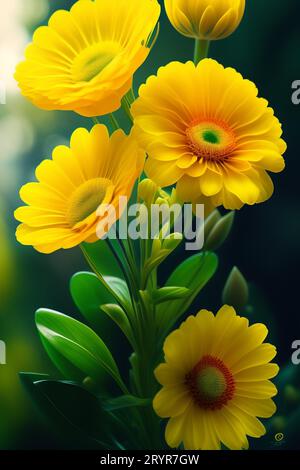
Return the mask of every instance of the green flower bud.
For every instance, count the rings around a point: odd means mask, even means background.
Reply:
[[[169,204],[168,200],[163,198],[164,197],[159,197],[155,200],[155,204],[159,205],[160,206],[166,204],[168,205]]]
[[[222,297],[223,303],[234,307],[237,312],[243,311],[247,305],[249,300],[249,291],[247,282],[242,274],[237,267],[234,267],[231,272],[228,278],[224,288]]]
[[[221,218],[222,217],[220,211],[217,209],[216,209],[205,219],[204,228],[204,234],[205,240],[207,239],[210,233],[215,226]]]
[[[170,252],[175,250],[180,244],[183,239],[183,235],[180,233],[172,233],[163,240],[162,248],[170,251]]]
[[[83,381],[82,384],[87,390],[91,391],[95,391],[96,387],[96,385],[94,381],[91,377],[87,376]]]
[[[150,179],[144,179],[139,183],[138,188],[138,200],[140,201],[144,201],[147,206],[150,206],[154,201],[156,195],[159,189],[157,185]]]
[[[177,192],[176,188],[173,188],[170,196],[169,197],[169,204],[171,205],[175,204],[179,204],[182,205],[182,202],[178,199]]]
[[[160,188],[158,190],[158,196],[156,200],[155,199],[155,204],[161,205],[164,204],[171,206],[174,204],[178,204],[182,205],[182,203],[178,200],[176,188],[173,188],[171,192],[171,194],[164,190]]]
[[[221,247],[228,237],[232,228],[234,220],[235,213],[236,212],[232,211],[225,216],[218,220],[210,231],[206,239],[205,245],[205,249],[210,251],[214,251]],[[213,216],[217,219],[217,215]]]
[[[154,258],[158,255],[162,248],[162,243],[160,239],[159,238],[155,238],[153,241],[152,246],[152,252],[151,257]]]

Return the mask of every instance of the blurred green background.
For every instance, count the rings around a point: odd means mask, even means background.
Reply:
[[[38,337],[34,323],[34,312],[39,307],[48,307],[70,314],[78,315],[70,296],[68,286],[71,275],[76,271],[86,268],[78,249],[46,256],[36,253],[32,248],[20,246],[16,243],[14,233],[16,225],[12,211],[19,205],[18,190],[21,185],[34,178],[34,168],[44,158],[50,156],[53,148],[58,144],[67,143],[71,132],[80,125],[91,127],[93,122],[70,113],[39,111],[21,97],[12,77],[15,64],[22,58],[24,48],[36,26],[46,23],[51,12],[60,8],[68,8],[75,2],[70,0],[11,0],[3,5],[0,21],[0,80],[7,85],[7,104],[0,106],[0,337],[7,344],[7,365],[0,365],[0,449],[60,448],[69,445],[41,419],[19,383],[18,371],[48,372],[52,370]],[[300,323],[298,309],[298,286],[300,258],[299,241],[300,226],[299,157],[299,110],[291,101],[291,83],[300,77],[298,53],[300,47],[299,0],[247,0],[246,14],[238,31],[228,39],[211,44],[210,55],[227,66],[232,66],[257,84],[261,96],[267,98],[283,125],[285,139],[288,143],[287,168],[283,174],[275,176],[275,195],[269,202],[255,207],[244,208],[237,216],[233,232],[220,254],[220,269],[206,292],[206,296],[199,299],[197,306],[216,309],[221,304],[221,291],[232,265],[237,265],[249,281],[258,287],[259,306],[252,315],[254,320],[264,321],[272,332],[272,340],[277,345],[280,365],[290,362],[292,342],[300,337]],[[158,67],[172,60],[186,60],[192,58],[193,42],[180,36],[170,25],[163,10],[161,21],[161,31],[158,41],[147,62],[135,75],[135,88],[150,74],[155,73]],[[293,411],[300,404],[294,397]],[[182,252],[172,259],[175,265]]]

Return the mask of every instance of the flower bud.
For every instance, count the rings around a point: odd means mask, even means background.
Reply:
[[[236,30],[240,23],[244,14],[245,6],[245,0],[165,0],[165,6],[168,17],[173,26],[180,33],[185,36],[202,40],[217,40],[222,39],[230,35]]]
[[[221,218],[221,214],[218,209],[215,209],[214,211],[210,213],[208,217],[205,219],[204,228],[204,232],[205,240],[207,239],[210,233],[213,229],[217,223]]]
[[[87,376],[82,382],[83,387],[90,391],[95,391],[96,387],[96,385],[94,381],[91,377]]]
[[[228,305],[233,306],[237,312],[242,312],[245,308],[248,303],[249,297],[249,291],[247,282],[242,274],[237,267],[234,267],[231,272],[228,278],[224,288],[222,298],[224,303]]]
[[[153,239],[152,248],[152,252],[151,257],[154,258],[159,254],[162,248],[162,244],[160,239],[159,238],[155,238]]]
[[[172,234],[171,234],[163,240],[163,246],[162,244],[163,249],[169,250],[170,252],[175,250],[180,244],[183,239],[183,235],[180,233],[174,233]]]
[[[155,204],[161,206],[167,204],[168,206],[168,200],[160,196],[155,200]]]
[[[232,211],[225,216],[220,219],[213,227],[209,233],[206,239],[205,244],[205,249],[207,250],[214,251],[221,247],[228,237],[232,228],[234,220],[235,213]]]
[[[158,187],[151,179],[144,179],[139,183],[138,188],[138,200],[140,201],[144,201],[147,206],[150,206],[154,201],[154,200],[159,188]]]
[[[174,204],[178,204],[182,205],[182,203],[178,200],[177,195],[176,189],[174,188],[172,189],[171,194],[164,190],[160,188],[158,188],[157,196],[158,196],[156,200],[155,199],[155,204],[161,205],[166,204],[170,206],[172,206]]]

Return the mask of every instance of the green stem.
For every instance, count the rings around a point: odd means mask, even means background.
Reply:
[[[113,113],[112,113],[108,116],[110,116],[110,119],[113,130],[114,131],[120,128],[120,126],[118,122],[118,121]]]
[[[119,245],[124,257],[130,273],[131,277],[133,281],[133,285],[136,290],[140,289],[139,288],[138,274],[136,268],[135,260],[134,255],[131,248],[130,239],[126,240],[127,243],[125,243],[125,240],[122,240],[119,235],[119,233],[117,230],[117,241]]]
[[[207,58],[209,50],[210,42],[209,40],[204,40],[196,39],[195,41],[194,60],[195,65],[196,65],[203,59]]]
[[[136,99],[136,97],[134,92],[133,87],[132,87],[127,94],[128,102],[129,100],[130,106]]]
[[[100,123],[97,117],[93,117],[92,119],[94,124],[96,125]]]
[[[130,294],[133,289],[131,288],[130,290],[130,287],[135,287],[135,285],[132,285],[133,280],[132,277],[131,272],[128,272],[122,262],[118,255],[118,254],[113,245],[110,241],[108,238],[106,241],[115,259],[123,274],[129,288],[129,290]],[[132,299],[131,299],[132,301],[134,300]]]
[[[105,287],[115,299],[118,302],[125,312],[127,311],[127,308],[123,303],[119,297],[115,292],[107,283],[103,277],[98,271],[96,267],[83,245],[81,243],[80,247],[85,258],[88,264],[94,273]]]
[[[122,100],[122,107],[124,111],[129,119],[131,123],[133,123],[133,119],[130,108],[130,103],[128,99],[127,95],[125,95]]]

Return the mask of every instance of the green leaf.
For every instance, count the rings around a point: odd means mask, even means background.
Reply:
[[[70,283],[70,289],[73,300],[81,313],[88,321],[91,325],[96,327],[100,331],[107,330],[107,317],[101,314],[100,309],[100,304],[111,303],[115,301],[115,300],[111,293],[109,292],[94,273],[86,272],[79,272],[72,277]]]
[[[186,298],[191,295],[191,290],[185,287],[179,287],[175,286],[173,287],[164,287],[156,290],[152,290],[150,294],[152,302],[157,305],[168,301],[182,299]]]
[[[84,248],[90,258],[93,262],[98,272],[103,276],[113,276],[123,278],[122,271],[112,253],[107,243],[103,240],[100,240],[95,243],[84,243]]]
[[[35,387],[34,386],[34,382],[36,381],[45,380],[49,379],[49,375],[46,374],[36,373],[21,372],[19,375],[21,383],[33,401],[34,403],[39,404],[40,395],[37,392]]]
[[[105,283],[100,281],[96,274],[89,272],[80,272],[71,277],[70,288],[72,298],[82,314],[91,324],[94,327],[101,333],[110,329],[110,323],[105,315],[101,315],[100,306],[104,304],[110,304],[115,303],[116,298],[128,313],[132,312],[132,305],[129,291],[126,282],[122,279],[110,276],[104,276]],[[112,290],[115,294],[113,296],[110,290]],[[109,287],[108,289],[105,284]]]
[[[123,279],[116,277],[108,276],[104,276],[105,281],[111,289],[115,292],[117,296],[120,301],[120,305],[124,307],[129,314],[132,313],[132,306],[130,294],[127,284]]]
[[[124,395],[119,397],[118,397],[107,401],[103,403],[104,408],[109,411],[119,410],[127,408],[136,407],[146,407],[151,405],[152,404],[152,400],[138,397],[131,395]]]
[[[208,252],[199,253],[188,258],[176,268],[169,278],[165,287],[174,286],[184,287],[190,290],[190,297],[164,303],[157,308],[157,313],[158,325],[162,332],[162,339],[167,334],[179,318],[189,307],[199,293],[214,275],[218,265],[218,259],[216,254]]]
[[[121,329],[125,336],[126,336],[133,347],[135,346],[135,344],[130,323],[124,311],[119,305],[115,304],[104,304],[106,305],[101,305],[101,310],[106,313],[111,320]]]
[[[58,312],[45,309],[39,309],[36,314],[36,322],[38,330],[43,340],[44,344],[50,345],[50,348],[55,350],[58,354],[54,360],[55,364],[62,372],[60,358],[61,356],[73,365],[77,369],[83,372],[87,376],[89,376],[97,383],[101,385],[106,374],[111,376],[123,391],[126,390],[119,373],[118,368],[109,350],[101,339],[90,328],[76,320]],[[49,356],[53,359],[53,355]]]
[[[46,380],[33,380],[32,387],[35,391],[35,396],[38,397],[38,404],[40,409],[55,426],[60,428],[61,431],[67,431],[67,435],[73,432],[77,433],[86,439],[90,439],[101,448],[114,448],[118,447],[113,435],[116,430],[113,420],[113,416],[105,411],[97,397],[82,387],[75,383],[66,381]]]
[[[41,341],[45,350],[53,363],[65,378],[79,382],[82,382],[86,376],[84,372],[76,367],[74,365],[71,361],[67,360],[65,356],[60,353],[52,344],[52,343],[48,341],[41,335]],[[103,376],[103,384],[106,380]]]

